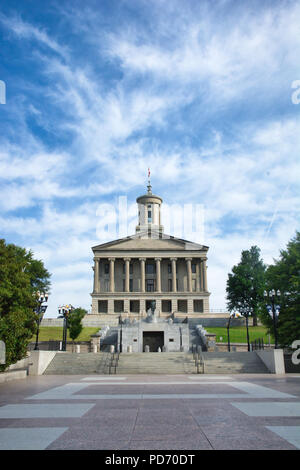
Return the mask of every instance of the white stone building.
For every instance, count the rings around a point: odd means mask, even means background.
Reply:
[[[138,224],[134,235],[92,247],[94,258],[94,286],[92,294],[92,315],[114,315],[145,316],[152,300],[156,300],[156,310],[161,318],[172,314],[190,316],[209,313],[209,293],[207,285],[207,255],[208,247],[202,245],[165,234],[161,222],[161,210],[162,198],[153,194],[149,181],[147,193],[137,198],[138,210]]]

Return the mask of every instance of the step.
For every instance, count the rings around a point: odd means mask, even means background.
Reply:
[[[204,373],[265,373],[269,372],[267,368],[255,352],[204,352],[202,357],[204,361]]]
[[[165,375],[172,374],[172,375],[179,374],[190,374],[195,372],[195,366],[191,355],[182,352],[178,353],[125,353],[120,355],[117,371],[117,374],[161,374]]]
[[[98,354],[90,353],[57,353],[43,374],[48,375],[57,375],[55,374],[63,375],[84,374],[105,373],[106,367],[107,354],[103,353],[96,353]]]

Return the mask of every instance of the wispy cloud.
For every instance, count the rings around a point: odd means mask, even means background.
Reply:
[[[0,197],[0,224],[3,235],[10,241],[32,248],[54,274],[50,315],[56,315],[55,305],[67,301],[89,307],[89,294],[92,284],[91,247],[99,242],[97,231],[97,209],[101,203],[115,204],[119,195],[127,195],[132,208],[137,196],[145,190],[147,168],[151,167],[153,190],[161,195],[168,204],[201,203],[205,208],[205,243],[210,246],[208,266],[212,308],[223,307],[227,274],[239,258],[241,250],[255,244],[260,245],[266,262],[270,262],[293,234],[299,223],[299,110],[291,101],[291,84],[296,78],[300,49],[299,2],[276,2],[271,7],[257,2],[255,12],[249,5],[218,1],[213,9],[209,3],[181,2],[134,2],[135,10],[126,1],[108,6],[89,0],[88,4],[56,5],[38,22],[36,14],[23,10],[0,14],[0,21],[5,29],[4,55],[14,46],[19,69],[8,63],[9,73],[17,79],[14,87],[8,83],[8,103],[1,108]],[[23,52],[30,50],[30,65]],[[131,211],[130,222],[136,216]]]
[[[67,58],[68,49],[66,46],[54,39],[47,33],[46,29],[34,25],[25,21],[19,16],[16,15],[8,17],[1,13],[0,17],[0,21],[9,31],[15,35],[21,40],[34,40],[63,57]]]

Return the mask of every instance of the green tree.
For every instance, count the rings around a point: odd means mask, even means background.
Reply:
[[[80,307],[72,310],[68,316],[68,325],[69,335],[73,342],[73,350],[74,348],[74,342],[81,332],[83,328],[82,321],[83,317],[87,314],[86,310]]]
[[[244,316],[246,320],[247,334],[248,349],[250,349],[248,322],[249,316],[252,316],[253,320],[253,326],[257,326],[257,317],[260,310],[263,294],[265,282],[265,275],[266,267],[260,257],[260,250],[257,246],[253,246],[248,250],[242,251],[240,263],[232,267],[232,273],[228,273],[227,288],[226,286],[227,298],[227,306],[230,311],[236,310]]]
[[[12,364],[26,356],[28,344],[32,336],[36,330],[36,325],[37,315],[33,312],[37,305],[37,299],[36,295],[37,290],[44,291],[48,290],[50,286],[50,275],[40,260],[34,260],[32,252],[12,244],[6,244],[5,240],[0,239],[0,339],[4,341],[6,345],[6,365],[0,366],[2,370]]]
[[[283,347],[290,346],[294,340],[300,340],[300,232],[296,232],[296,234],[287,245],[286,249],[280,251],[280,256],[278,260],[274,260],[274,264],[269,266],[266,273],[266,290],[270,291],[273,289],[281,291],[279,302],[280,308],[280,312],[277,324],[278,342]],[[274,333],[273,322],[264,304],[264,308],[261,315],[261,319],[263,324],[268,327],[270,331]]]

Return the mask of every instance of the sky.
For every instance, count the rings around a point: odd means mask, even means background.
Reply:
[[[131,235],[137,222],[136,198],[146,192],[147,172],[150,167],[153,192],[161,196],[165,206],[202,208],[203,230],[190,233],[188,239],[208,246],[208,286],[210,293],[210,307],[214,310],[226,308],[226,282],[232,267],[240,261],[241,251],[257,245],[266,264],[271,264],[299,228],[300,134],[300,5],[299,1],[273,0],[234,1],[154,0],[101,0],[71,1],[3,0],[0,5],[0,238],[31,250],[50,272],[52,285],[46,317],[56,317],[58,305],[68,303],[90,310],[93,281],[93,255],[91,247],[116,238],[120,201],[125,201],[128,209],[128,232],[121,235]],[[185,238],[186,233],[174,225],[172,235]],[[190,223],[194,214],[191,210],[186,216]]]

